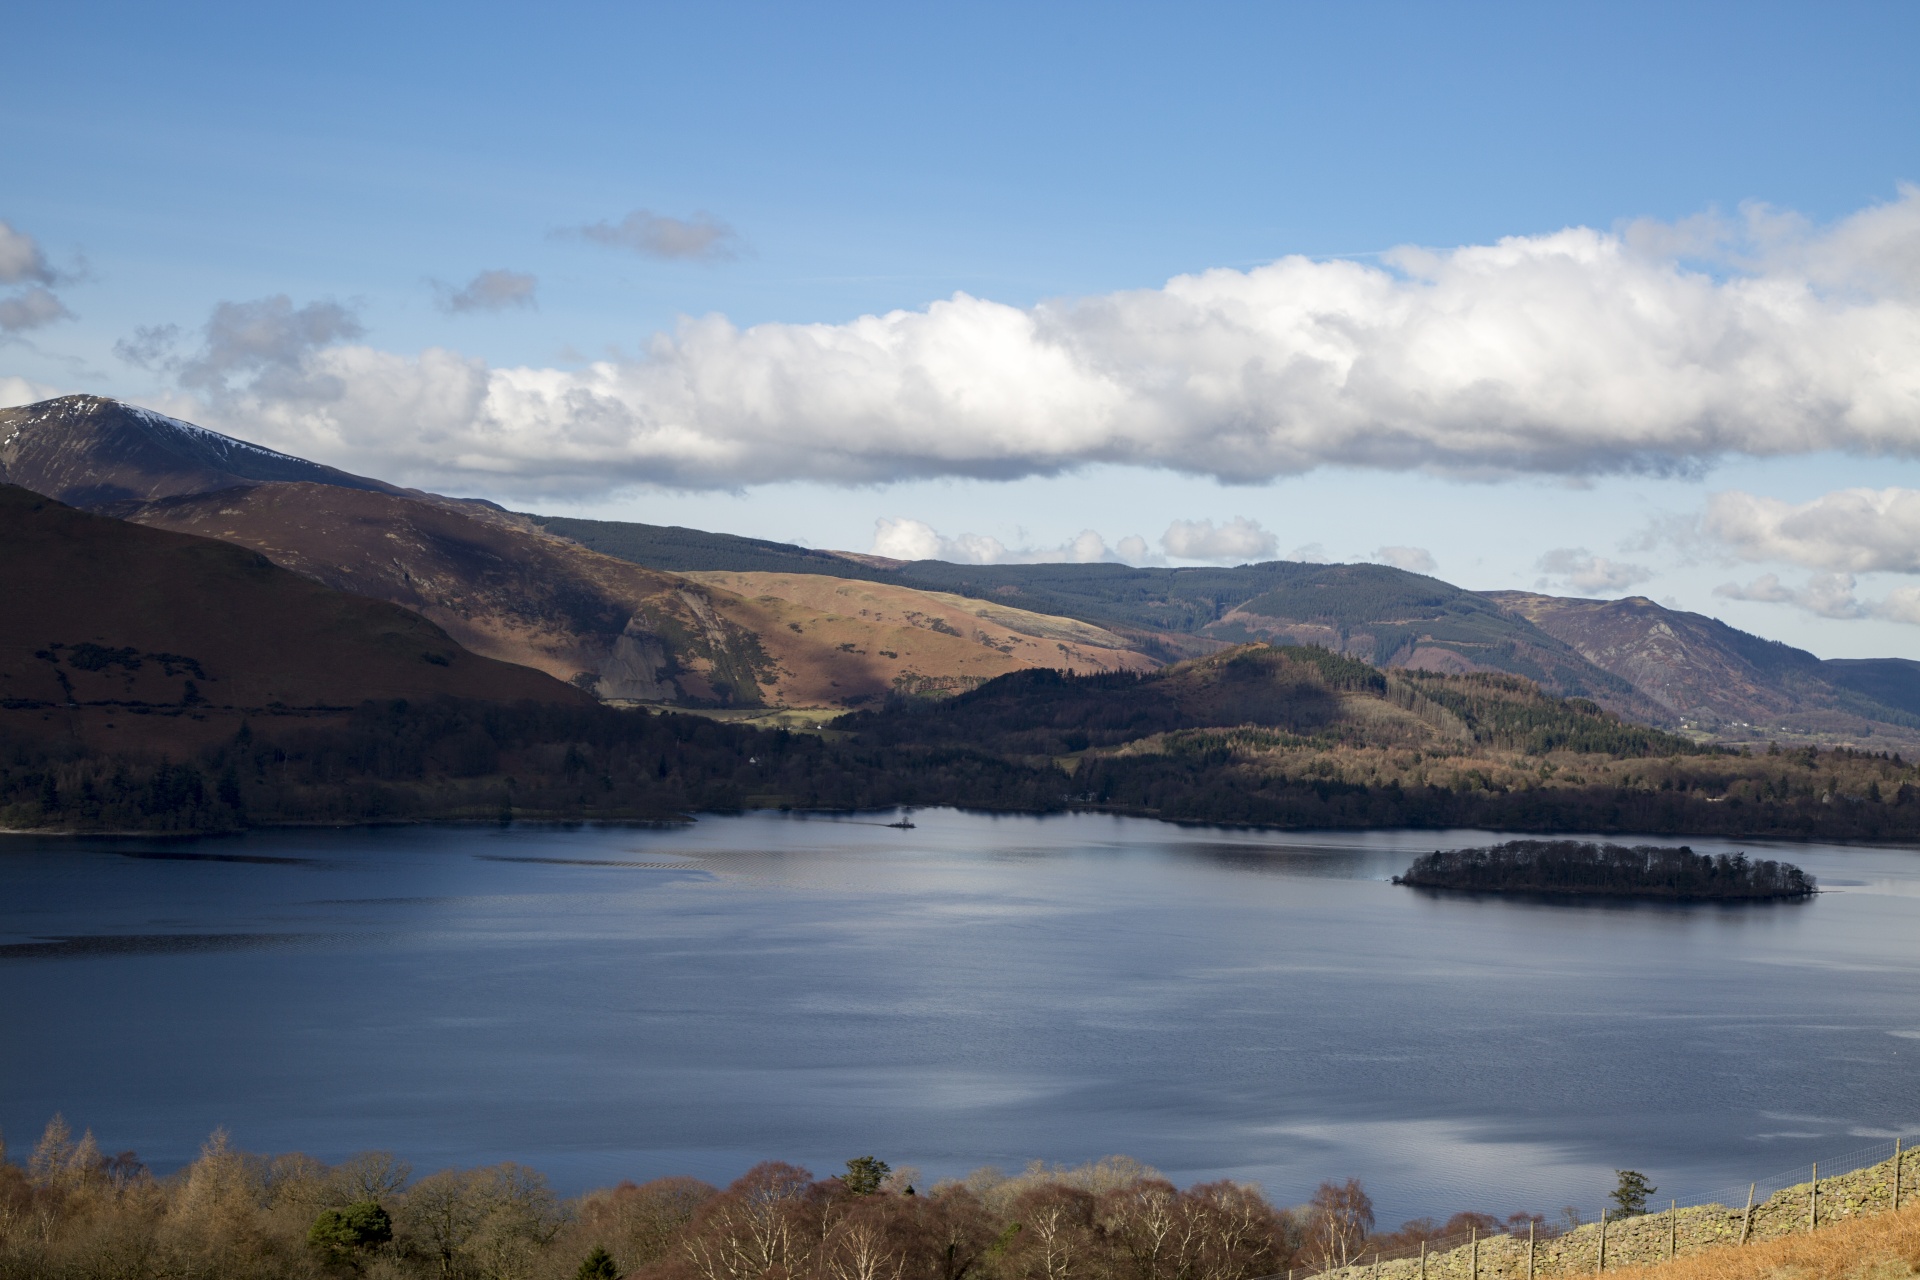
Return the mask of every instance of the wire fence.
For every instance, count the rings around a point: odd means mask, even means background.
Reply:
[[[1398,1234],[1341,1240],[1333,1231],[1317,1242],[1329,1258],[1322,1264],[1259,1280],[1532,1280],[1536,1277],[1595,1274],[1614,1267],[1647,1265],[1708,1247],[1772,1238],[1920,1202],[1920,1154],[1897,1139],[1829,1154],[1820,1160],[1705,1192],[1685,1206],[1676,1202],[1627,1217],[1603,1213],[1599,1221],[1546,1223],[1537,1219],[1434,1236],[1403,1237]]]

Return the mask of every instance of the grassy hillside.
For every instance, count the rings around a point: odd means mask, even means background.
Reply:
[[[1158,662],[1130,648],[1124,638],[1093,625],[958,596],[890,584],[808,574],[758,573],[695,573],[687,576],[713,591],[722,611],[757,636],[771,660],[766,699],[784,707],[876,704],[891,695],[942,695],[973,687],[1008,672],[1041,666],[1087,671],[1145,671]]]
[[[540,670],[604,697],[722,706],[759,706],[771,664],[754,635],[717,613],[713,594],[681,578],[601,556],[528,528],[516,518],[459,503],[359,491],[321,484],[259,484],[123,508],[124,517],[144,525],[213,537],[254,549],[278,565],[331,586],[405,607],[435,622],[473,651]]]
[[[1154,664],[1099,627],[906,588],[808,575],[722,574],[683,575],[648,569],[542,532],[523,518],[456,503],[301,483],[246,486],[123,508],[125,517],[143,524],[214,537],[255,549],[280,565],[340,589],[402,605],[434,621],[472,651],[539,669],[612,701],[734,708],[844,708],[877,702],[894,693],[943,694],[1020,668],[1048,662],[1083,670],[1143,669]]]

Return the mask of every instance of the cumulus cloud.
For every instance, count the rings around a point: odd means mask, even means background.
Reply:
[[[65,318],[70,318],[72,314],[52,291],[40,286],[35,286],[17,294],[0,297],[0,332],[17,332],[44,326]]]
[[[34,237],[0,219],[0,284],[10,285],[27,284],[51,285],[57,282],[57,274],[51,266],[43,250]]]
[[[35,403],[61,394],[59,389],[50,385],[40,383],[15,375],[0,376],[0,408],[8,408]]]
[[[629,249],[650,257],[672,260],[720,261],[736,259],[744,246],[733,227],[706,211],[698,211],[685,220],[642,208],[633,210],[617,224],[604,221],[575,228],[565,233],[606,247]]]
[[[1572,229],[1443,251],[1399,250],[1378,264],[1286,258],[1263,267],[1179,276],[1162,287],[1018,307],[960,294],[918,310],[863,316],[844,323],[734,325],[720,315],[686,319],[635,355],[574,368],[496,367],[443,348],[406,355],[353,344],[310,350],[306,386],[336,387],[331,397],[259,395],[226,419],[286,447],[324,447],[328,460],[425,484],[519,476],[522,492],[593,491],[630,483],[719,488],[794,479],[860,483],[933,476],[1016,478],[1102,463],[1158,467],[1246,483],[1334,464],[1477,475],[1695,469],[1725,455],[1776,456],[1827,450],[1920,457],[1920,286],[1920,187],[1824,229],[1754,210],[1733,229],[1688,241],[1684,255],[1646,230]],[[650,214],[588,238],[645,244]],[[660,240],[687,253],[720,242]]]
[[[1885,598],[1869,605],[1872,616],[1886,620],[1920,626],[1920,587],[1904,586],[1893,589]]]
[[[1735,600],[1787,604],[1821,617],[1844,620],[1875,619],[1920,626],[1920,586],[1899,586],[1879,600],[1861,600],[1856,594],[1856,578],[1847,572],[1822,572],[1809,575],[1805,583],[1797,588],[1781,581],[1778,575],[1768,573],[1746,584],[1727,583],[1715,588],[1714,595]]]
[[[1873,616],[1874,606],[1864,604],[1855,597],[1855,577],[1846,573],[1819,573],[1810,575],[1803,586],[1796,588],[1782,582],[1776,574],[1766,574],[1747,584],[1727,583],[1715,588],[1714,594],[1723,598],[1769,603],[1786,603],[1822,617],[1841,619],[1850,619]]]
[[[43,250],[34,237],[4,221],[0,221],[0,286],[19,286],[18,291],[0,296],[0,335],[13,334],[44,326],[73,315],[49,286],[59,282],[60,276],[50,264]]]
[[[1425,548],[1402,546],[1383,546],[1375,550],[1372,557],[1375,561],[1414,573],[1433,574],[1438,567],[1433,556]]]
[[[1862,573],[1880,571],[1920,574],[1920,491],[1902,488],[1870,489],[1860,488],[1831,492],[1801,505],[1733,490],[1711,496],[1703,525],[1705,532],[1745,560],[1780,561],[1835,572]]]
[[[231,378],[252,376],[246,394],[271,403],[286,405],[337,401],[346,390],[342,376],[324,367],[318,358],[333,344],[362,336],[364,330],[352,311],[337,303],[319,300],[296,308],[285,294],[241,302],[225,301],[217,303],[203,329],[204,344],[199,352],[177,363],[180,384],[216,394],[228,392]],[[172,338],[165,330],[139,330],[135,340]]]
[[[879,518],[871,553],[903,560],[940,560],[964,564],[1133,562],[1125,551],[1147,552],[1145,540],[1137,536],[1123,538],[1117,548],[1110,549],[1101,534],[1087,529],[1061,546],[1009,548],[997,538],[968,532],[948,538],[923,521],[907,518]]]
[[[1168,556],[1181,559],[1242,562],[1273,558],[1277,551],[1277,538],[1251,518],[1236,517],[1217,527],[1211,519],[1173,522],[1161,537],[1160,544]]]
[[[537,278],[531,274],[502,269],[480,271],[465,285],[457,289],[451,285],[437,280],[430,282],[436,296],[436,306],[448,315],[536,307]]]
[[[1559,584],[1587,592],[1611,592],[1620,591],[1654,576],[1645,566],[1616,562],[1604,557],[1593,555],[1585,547],[1553,549],[1542,556],[1536,566],[1544,575],[1536,585],[1543,588]]]

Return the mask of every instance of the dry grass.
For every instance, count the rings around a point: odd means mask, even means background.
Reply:
[[[1608,1270],[1609,1280],[1894,1280],[1920,1274],[1920,1204],[1913,1204],[1896,1213],[1882,1213],[1841,1222],[1817,1230],[1744,1245],[1712,1248],[1664,1264]]]

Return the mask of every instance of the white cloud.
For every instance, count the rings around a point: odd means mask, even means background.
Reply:
[[[659,214],[646,209],[634,209],[619,224],[601,222],[572,229],[565,233],[606,247],[625,248],[654,258],[712,261],[732,260],[739,256],[743,245],[735,229],[709,212],[699,211],[686,220]]]
[[[1535,566],[1545,575],[1536,585],[1543,587],[1554,585],[1556,581],[1574,589],[1591,592],[1611,592],[1620,591],[1654,576],[1645,566],[1618,562],[1592,554],[1584,547],[1554,549],[1543,555]]]
[[[49,385],[39,383],[14,375],[0,375],[0,408],[10,408],[39,402],[62,394],[59,389]]]
[[[62,276],[50,264],[43,250],[34,237],[4,221],[0,221],[0,286],[22,286],[18,292],[0,297],[0,336],[38,328],[73,316],[60,299],[48,286],[61,282]]]
[[[1883,600],[1870,605],[1872,616],[1882,619],[1914,625],[1920,625],[1920,587],[1904,586],[1893,589]]]
[[[1437,564],[1433,556],[1425,548],[1402,546],[1383,546],[1375,550],[1372,557],[1375,561],[1414,573],[1431,574],[1437,570]]]
[[[57,277],[44,252],[34,237],[0,219],[0,285],[34,284],[49,285],[56,283]]]
[[[1251,518],[1236,517],[1217,527],[1211,519],[1193,521],[1175,520],[1161,536],[1160,545],[1167,555],[1180,559],[1245,562],[1273,558],[1277,551],[1277,538]]]
[[[1795,588],[1783,583],[1775,574],[1766,574],[1747,584],[1727,583],[1715,588],[1714,594],[1723,598],[1768,603],[1786,603],[1822,617],[1841,619],[1850,619],[1873,616],[1874,607],[1856,600],[1854,575],[1843,573],[1819,573],[1811,575],[1803,586]]]
[[[1734,490],[1711,496],[1703,526],[1706,532],[1746,560],[1781,561],[1832,571],[1920,573],[1920,491],[1900,488],[1872,489],[1837,490],[1800,505]]]
[[[0,332],[17,332],[45,326],[61,319],[70,318],[72,314],[52,291],[40,286],[36,286],[13,295],[0,298]]]
[[[925,522],[908,518],[882,518],[877,521],[871,553],[903,560],[930,559],[969,564],[1137,562],[1125,552],[1136,549],[1145,559],[1146,541],[1136,535],[1121,539],[1118,549],[1109,549],[1102,535],[1088,529],[1060,546],[1009,548],[997,538],[970,532],[947,538]]]
[[[1724,598],[1757,602],[1789,604],[1814,615],[1834,619],[1876,619],[1920,626],[1920,586],[1896,587],[1880,600],[1860,600],[1856,595],[1856,580],[1852,574],[1843,572],[1812,573],[1803,585],[1796,588],[1782,582],[1776,574],[1765,574],[1747,584],[1727,583],[1715,588],[1714,594]]]
[[[430,282],[436,294],[436,305],[449,315],[480,311],[497,311],[512,308],[536,307],[537,278],[533,275],[501,269],[481,271],[459,289],[438,280]]]
[[[312,348],[290,395],[263,384],[249,401],[224,406],[220,424],[363,471],[445,487],[517,476],[519,492],[597,492],[632,483],[724,488],[793,479],[856,483],[934,476],[1017,478],[1103,462],[1165,468],[1243,483],[1335,465],[1479,474],[1689,470],[1726,455],[1776,456],[1827,450],[1920,457],[1920,195],[1905,187],[1897,199],[1820,231],[1756,210],[1738,228],[1660,238],[1643,225],[1618,234],[1579,228],[1445,251],[1398,250],[1381,265],[1289,258],[1249,271],[1219,269],[1173,279],[1164,286],[1020,308],[960,294],[926,307],[830,324],[768,323],[741,329],[720,316],[687,319],[636,357],[576,369],[498,367],[440,348],[409,356],[358,345]],[[631,219],[595,238],[640,244],[652,224]],[[1716,271],[1696,270],[1676,256],[1678,245],[1719,255]]]
[[[361,336],[364,330],[350,309],[330,301],[311,302],[297,309],[286,294],[242,302],[223,301],[216,305],[204,327],[203,350],[178,365],[180,384],[219,395],[228,392],[231,377],[253,375],[246,394],[257,401],[284,406],[336,402],[347,388],[343,376],[326,368],[322,358],[329,345]],[[136,332],[139,339],[166,334],[166,330],[143,329]],[[121,343],[115,349],[128,359],[132,344]]]

